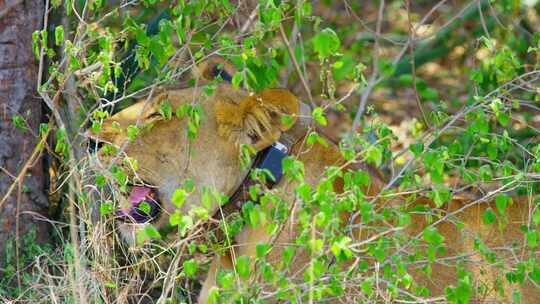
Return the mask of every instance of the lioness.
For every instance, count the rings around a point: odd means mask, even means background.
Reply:
[[[312,123],[310,109],[287,90],[269,89],[254,95],[235,89],[229,83],[220,83],[209,97],[198,87],[163,92],[148,101],[142,100],[107,119],[98,135],[100,139],[122,148],[124,153],[138,163],[137,178],[145,184],[134,188],[129,197],[121,200],[119,229],[126,240],[133,243],[137,231],[150,222],[159,228],[168,225],[170,215],[179,210],[184,215],[200,205],[203,196],[202,185],[208,186],[230,197],[242,186],[250,169],[242,165],[239,155],[243,145],[249,145],[259,153],[285,136],[290,142],[290,154],[302,162],[305,182],[312,187],[316,186],[329,166],[341,167],[346,164],[337,145],[333,142],[306,144],[305,139]],[[483,223],[481,216],[490,203],[477,204],[469,208],[463,208],[468,202],[454,199],[444,207],[446,212],[458,211],[452,219],[464,223],[460,229],[448,220],[435,224],[444,239],[438,239],[449,248],[432,266],[431,277],[415,270],[415,264],[407,266],[415,281],[427,286],[434,300],[441,300],[447,286],[459,286],[456,264],[458,260],[463,268],[473,274],[473,287],[480,287],[472,298],[480,302],[507,302],[513,297],[512,288],[520,288],[524,302],[540,304],[540,290],[529,278],[524,278],[525,285],[509,283],[502,275],[518,268],[513,262],[527,260],[523,248],[527,245],[519,225],[526,225],[531,205],[527,200],[517,200],[507,209],[508,224],[498,229]],[[216,274],[220,268],[232,269],[236,257],[247,256],[255,258],[258,243],[273,243],[273,248],[265,258],[272,265],[279,265],[286,244],[293,243],[299,232],[296,203],[298,196],[294,190],[297,184],[283,179],[273,187],[290,205],[290,215],[284,227],[272,237],[264,223],[254,228],[247,225],[235,238],[235,248],[223,255],[215,256],[199,297],[199,303],[207,303],[211,289],[216,285]],[[168,119],[162,112],[164,102],[170,104],[173,110],[183,107],[188,111],[198,106],[203,116],[196,137],[190,140],[186,137],[189,117],[181,119],[174,116]],[[304,269],[309,265],[310,257],[307,250],[298,250],[288,273],[290,282],[303,282]],[[429,224],[425,216],[418,212],[403,230],[410,235],[419,235]],[[176,189],[184,186],[188,179],[198,186],[180,206],[171,200]],[[328,301],[353,303],[366,300],[357,289],[361,282],[356,282],[349,292]],[[375,171],[365,167],[371,175],[371,184],[364,190],[368,194],[376,194],[384,184]],[[483,258],[486,248],[509,263],[504,265],[491,265]],[[140,212],[133,208],[145,198],[153,202],[147,212]],[[128,140],[128,129],[137,124],[142,130],[135,140]],[[357,230],[353,234],[358,241],[370,238],[372,234]],[[427,199],[419,199],[406,206],[413,208],[422,204],[433,205]],[[116,156],[99,151],[100,159],[106,164]],[[343,187],[343,179],[337,177],[332,180],[334,188],[340,191]],[[395,198],[390,201],[379,200],[376,204],[404,204],[403,200]],[[206,206],[211,214],[219,210],[219,204]],[[343,213],[342,224],[347,224],[351,214]],[[270,291],[261,298],[276,299]],[[250,280],[261,279],[253,273]],[[263,208],[270,208],[273,203],[267,203]],[[399,252],[403,255],[415,254],[410,252]],[[355,268],[357,261],[347,266]]]

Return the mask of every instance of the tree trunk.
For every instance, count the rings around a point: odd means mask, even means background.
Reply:
[[[38,135],[38,130],[42,117],[42,104],[36,91],[36,86],[38,71],[38,64],[32,49],[32,32],[41,28],[44,14],[44,1],[34,0],[0,0],[0,201],[4,198],[10,187],[28,161],[39,140]],[[38,242],[45,242],[51,238],[48,234],[49,228],[46,222],[39,216],[48,216],[48,203],[44,191],[44,174],[43,163],[40,156],[35,162],[29,164],[29,168],[6,201],[0,207],[0,268],[4,260],[7,241],[20,239],[32,229],[36,229]],[[24,119],[26,127],[22,129],[15,126],[13,119],[16,115]]]

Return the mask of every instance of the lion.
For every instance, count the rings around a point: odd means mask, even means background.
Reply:
[[[231,198],[251,172],[239,156],[246,146],[257,152],[263,151],[285,136],[292,142],[289,154],[303,163],[304,182],[315,188],[329,167],[339,167],[368,172],[371,178],[370,183],[363,188],[367,196],[374,196],[384,187],[385,181],[378,171],[366,165],[348,163],[343,157],[337,144],[331,140],[306,144],[305,139],[314,128],[310,108],[286,89],[268,89],[256,94],[250,94],[225,82],[220,82],[210,96],[200,87],[168,90],[137,102],[106,119],[100,133],[94,136],[100,140],[118,147],[122,153],[138,165],[134,178],[141,184],[133,189],[128,197],[120,198],[119,230],[128,243],[135,244],[136,233],[151,223],[158,228],[167,226],[171,215],[179,210],[181,214],[188,214],[200,205],[204,195],[201,184]],[[471,201],[455,198],[442,208],[454,222],[442,221],[435,225],[448,249],[431,267],[431,275],[426,275],[412,263],[407,267],[415,281],[427,287],[434,301],[444,299],[446,286],[459,286],[460,272],[455,268],[458,260],[461,267],[472,274],[473,300],[492,303],[511,301],[513,289],[521,290],[524,302],[540,304],[540,289],[528,277],[525,284],[511,283],[501,277],[519,267],[511,262],[538,258],[523,256],[526,243],[520,227],[527,224],[531,205],[527,199],[516,198],[507,211],[508,221],[505,226],[497,228],[482,221],[482,215],[493,203],[478,203],[468,208]],[[299,234],[297,210],[294,205],[297,195],[294,190],[299,185],[294,181],[282,178],[271,190],[279,192],[283,200],[290,203],[290,216],[282,229],[272,235],[265,223],[255,227],[247,226],[234,238],[234,246],[229,252],[217,253],[210,266],[199,296],[199,303],[207,303],[217,285],[216,278],[220,269],[233,269],[237,256],[248,256],[252,262],[257,255],[257,243],[275,244],[265,258],[270,265],[278,265],[283,257],[284,244],[290,244]],[[310,255],[306,250],[299,250],[296,254],[287,279],[293,282],[303,282],[303,270],[309,265]],[[423,230],[433,224],[420,211],[412,214],[412,219],[402,232],[412,236],[421,235]],[[435,205],[424,197],[405,204],[405,199],[398,196],[391,199],[380,199],[375,202],[376,206],[400,204],[412,209],[420,205]],[[184,187],[188,180],[197,188],[183,199],[173,201],[176,189]],[[483,255],[486,248],[509,263],[505,265],[490,265]],[[348,303],[360,301],[355,287],[348,294],[335,298],[333,302]],[[146,213],[133,212],[133,205],[141,201],[141,197],[153,201]],[[108,164],[119,157],[101,149],[98,153],[100,162]],[[374,235],[359,228],[352,233],[357,241],[368,240]],[[195,136],[188,139],[189,119],[201,120]],[[164,104],[174,110],[184,109],[185,115],[163,115]],[[205,206],[210,216],[222,209],[220,203],[214,202]],[[335,191],[343,191],[343,178],[337,177],[332,181]],[[358,224],[360,219],[350,222],[351,214],[344,211],[342,225]],[[136,138],[129,138],[129,129],[135,126],[141,130]],[[261,278],[254,275],[244,282]],[[199,113],[190,118],[190,111]],[[415,253],[402,252],[403,256]],[[357,267],[354,262],[347,267]],[[455,222],[461,222],[459,229]]]

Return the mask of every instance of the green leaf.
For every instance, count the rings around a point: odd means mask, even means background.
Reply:
[[[411,86],[413,83],[413,78],[411,74],[403,74],[398,77],[398,81],[399,85],[404,86]]]
[[[201,219],[206,220],[209,218],[209,214],[208,209],[207,209],[203,207],[194,207],[192,210],[193,214],[198,218]]]
[[[178,226],[181,222],[182,216],[181,214],[178,210],[169,216],[169,223],[173,226]]]
[[[324,245],[324,241],[320,239],[313,239],[308,241],[308,248],[310,249],[312,253],[317,253],[315,254],[321,253]]]
[[[103,216],[110,214],[114,211],[114,210],[112,202],[108,202],[103,202],[100,206],[100,214]]]
[[[282,115],[280,119],[281,121],[281,123],[284,127],[289,128],[293,126],[295,122],[295,119],[290,115]]]
[[[497,210],[503,215],[504,215],[507,207],[510,201],[510,198],[506,195],[502,194],[504,195],[501,195],[497,196],[495,201]]]
[[[479,173],[481,181],[491,181],[492,179],[492,173],[491,166],[486,164],[486,165],[481,166],[479,169]]]
[[[534,266],[533,270],[529,273],[529,277],[538,285],[540,285],[540,268],[538,266]]]
[[[189,193],[191,193],[196,190],[195,183],[192,179],[188,178],[184,181],[183,185],[184,189]]]
[[[136,139],[140,132],[140,130],[137,126],[133,125],[129,125],[127,128],[127,132],[128,138],[130,141],[134,141]]]
[[[249,221],[249,222],[254,229],[257,225],[258,225],[261,220],[261,215],[260,208],[257,207],[250,209],[248,213]]]
[[[315,36],[313,40],[314,48],[315,52],[318,53],[320,59],[325,59],[337,52],[340,46],[340,40],[336,33],[330,28],[325,28]]]
[[[485,210],[482,216],[484,224],[492,224],[496,219],[496,215],[492,208],[489,208]]]
[[[368,280],[363,280],[363,282],[361,284],[361,288],[363,293],[369,298],[371,298],[372,297],[374,293],[373,286],[373,280],[367,279]]]
[[[187,193],[184,189],[180,188],[177,188],[174,192],[171,198],[171,200],[173,203],[177,208],[181,208],[185,202],[188,194]]]
[[[40,32],[38,31],[34,31],[32,34],[32,49],[36,58],[39,59],[40,55]]]
[[[239,276],[243,279],[248,279],[250,275],[250,257],[244,255],[237,258],[235,268]]]
[[[424,228],[423,235],[424,240],[431,244],[436,245],[441,245],[444,240],[444,236],[441,235],[436,227],[429,227],[425,229]]]
[[[398,227],[402,227],[410,224],[411,222],[411,217],[410,215],[406,213],[400,213],[402,212],[398,213],[397,223]]]
[[[426,88],[422,90],[421,89],[419,93],[422,99],[425,100],[430,100],[434,101],[437,100],[439,95],[437,90],[433,88]]]
[[[208,304],[216,304],[220,303],[220,297],[219,288],[215,286],[214,286],[210,289],[208,297]]]
[[[336,61],[332,66],[332,68],[337,70],[338,69],[342,68],[344,64],[343,61]]]
[[[24,131],[28,130],[26,123],[24,119],[21,115],[16,114],[12,116],[12,121],[16,128],[22,131]]]
[[[510,115],[508,113],[504,112],[499,112],[495,114],[499,122],[502,126],[507,126],[510,120]]]
[[[296,192],[299,196],[304,202],[310,202],[312,199],[311,187],[310,185],[306,183],[301,183],[295,190]]]
[[[366,153],[367,155],[366,160],[369,162],[374,164],[378,167],[382,164],[383,152],[381,148],[377,146],[373,145],[372,145],[367,148]]]
[[[210,188],[204,187],[203,187],[202,191],[202,195],[201,202],[202,206],[208,209],[212,209],[212,192]]]
[[[143,47],[139,47],[135,49],[135,56],[137,60],[138,64],[139,67],[143,70],[148,70],[150,66],[150,55],[148,49],[147,49]]]
[[[370,176],[366,171],[362,170],[355,171],[353,179],[356,184],[367,187],[368,186],[370,185]]]
[[[168,100],[164,100],[160,105],[159,113],[167,120],[170,120],[172,117],[172,108],[171,104]]]
[[[165,51],[165,47],[161,42],[157,36],[153,36],[150,40],[148,47],[151,52],[157,60],[159,62],[160,66],[162,66],[166,63],[168,58],[167,57]]]
[[[533,215],[533,221],[535,225],[539,225],[540,223],[540,206],[537,206],[535,211]]]
[[[126,185],[128,178],[127,179],[127,174],[120,168],[115,166],[111,168],[111,171],[117,182],[121,185]]]
[[[139,209],[143,212],[145,213],[143,214],[149,215],[151,211],[151,207],[147,202],[143,202],[139,204],[138,209]]]
[[[176,109],[175,114],[176,115],[178,119],[183,119],[187,114],[190,108],[190,105],[188,104],[183,104]]]
[[[45,123],[41,123],[39,126],[39,133],[40,137],[46,136],[48,134],[49,130],[49,125]]]
[[[283,159],[282,164],[283,171],[285,176],[290,179],[293,180],[302,180],[304,175],[304,167],[303,163],[291,157],[287,157]]]
[[[97,134],[99,134],[102,128],[102,122],[100,121],[93,121],[91,127],[92,133]]]
[[[186,276],[190,277],[194,277],[197,271],[198,267],[198,263],[194,259],[190,259],[183,262],[183,269]]]
[[[323,212],[319,212],[315,215],[314,219],[317,226],[318,227],[325,227],[328,223],[328,219],[325,213]]]
[[[193,218],[189,215],[182,215],[177,209],[169,218],[169,223],[173,226],[177,226],[180,236],[184,236],[188,229],[189,229],[194,226],[193,225]]]
[[[339,261],[344,261],[351,258],[352,256],[352,252],[349,248],[349,244],[352,242],[351,238],[347,237],[341,237],[338,241],[334,242],[331,247],[331,250],[334,255],[338,260]]]
[[[307,136],[306,143],[308,145],[313,145],[316,141],[317,143],[318,134],[316,132],[312,132]]]
[[[63,42],[64,40],[64,30],[62,26],[57,26],[55,29],[55,44],[56,46],[60,46]]]
[[[537,247],[538,243],[538,233],[536,230],[532,230],[527,232],[526,237],[528,245],[533,249]]]
[[[235,278],[234,274],[230,271],[221,271],[219,272],[218,272],[216,280],[219,286],[223,287],[224,289],[228,289],[232,287],[234,283],[235,279]]]
[[[256,245],[256,256],[258,259],[262,259],[263,258],[270,252],[271,248],[270,244],[262,243],[260,243]]]
[[[156,239],[160,239],[161,237],[161,236],[158,230],[152,225],[146,225],[144,229],[145,235],[149,237],[149,238]]]
[[[105,176],[101,175],[97,175],[95,178],[95,182],[97,186],[101,188],[105,186],[106,182],[106,180]]]
[[[244,79],[243,74],[239,72],[236,72],[233,77],[231,82],[234,88],[238,89],[239,87],[240,89],[241,84]]]
[[[414,143],[416,144],[411,144],[410,147],[409,147],[415,158],[418,158],[423,151],[424,150],[424,146],[423,143]]]
[[[286,265],[290,265],[290,262],[291,264],[293,258],[295,255],[296,248],[292,246],[287,246],[283,251],[282,256],[283,254],[283,261]]]
[[[431,197],[434,201],[437,207],[441,207],[442,205],[450,200],[451,196],[449,189],[443,187],[438,189],[434,189],[430,195],[431,195]]]
[[[316,107],[312,112],[312,116],[315,121],[322,126],[326,126],[327,124],[327,120],[325,116],[324,117],[324,112],[322,108],[318,107]]]

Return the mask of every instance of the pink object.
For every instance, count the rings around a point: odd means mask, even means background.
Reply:
[[[148,196],[150,195],[151,191],[151,189],[147,187],[135,186],[131,190],[128,200],[133,206],[137,205],[142,201]]]

